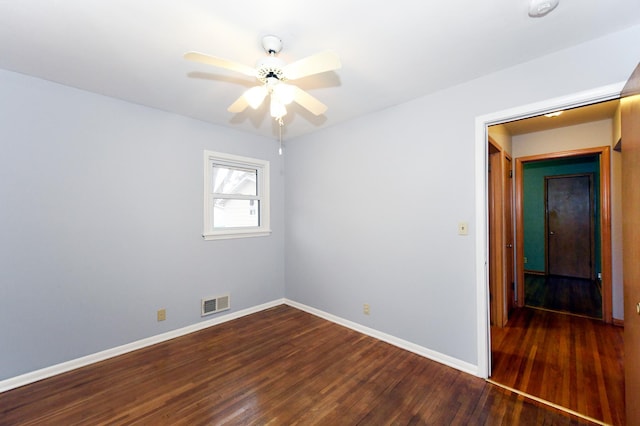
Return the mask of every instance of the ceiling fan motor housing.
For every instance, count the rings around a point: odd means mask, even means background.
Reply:
[[[284,63],[282,60],[273,56],[269,56],[258,61],[256,68],[256,76],[261,82],[266,83],[267,79],[271,77],[276,78],[281,81],[287,80],[282,70]]]

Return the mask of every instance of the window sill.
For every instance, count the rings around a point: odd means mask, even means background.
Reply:
[[[269,236],[272,230],[257,230],[245,231],[231,230],[229,231],[222,231],[214,233],[208,234],[203,234],[203,239],[207,241],[214,240],[229,239],[244,238]]]

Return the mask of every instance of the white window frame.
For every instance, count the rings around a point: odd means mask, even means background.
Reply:
[[[270,213],[269,180],[270,174],[269,161],[223,153],[205,150],[204,155],[204,213],[203,236],[204,240],[213,240],[265,236],[271,235],[270,222]],[[259,201],[259,226],[251,227],[242,227],[218,229],[210,229],[213,212],[211,207],[214,196],[210,190],[213,168],[212,164],[256,170],[257,194],[255,198]]]

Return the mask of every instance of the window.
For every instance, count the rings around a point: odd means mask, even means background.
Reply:
[[[267,161],[208,151],[204,151],[204,185],[205,189],[204,198],[204,229],[203,236],[206,240],[263,236],[270,235],[269,214],[269,162]]]

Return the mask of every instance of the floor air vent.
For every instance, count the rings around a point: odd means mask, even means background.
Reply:
[[[201,304],[201,316],[205,316],[229,309],[230,307],[230,295],[218,296],[220,297],[206,299],[202,299]]]

